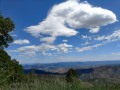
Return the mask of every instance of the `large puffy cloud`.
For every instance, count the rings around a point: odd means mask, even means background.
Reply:
[[[58,17],[62,17],[69,26],[76,28],[93,28],[97,27],[98,28],[100,26],[104,26],[108,24],[113,23],[116,21],[116,17],[114,13],[112,11],[105,9],[100,8],[102,7],[94,7],[91,5],[85,2],[81,3],[77,2],[79,1],[74,1],[74,0],[72,1],[68,1],[58,5],[54,6],[52,10],[51,9],[51,13]]]
[[[78,32],[77,33],[76,29],[85,28],[89,29],[91,33],[97,33],[99,30],[101,26],[105,26],[109,24],[113,23],[117,21],[116,16],[112,11],[105,9],[104,9],[100,7],[94,7],[88,3],[86,2],[79,2],[79,0],[69,0],[57,5],[55,5],[53,6],[51,10],[50,10],[46,19],[38,24],[39,25],[35,25],[27,27],[26,30],[28,32],[32,35],[36,37],[38,37],[45,34],[51,36],[46,38],[46,37],[40,40],[46,42],[51,39],[51,42],[48,43],[50,43],[54,42],[55,38],[58,36],[64,36],[68,37],[76,35]]]
[[[20,40],[16,40],[12,43],[15,44],[29,44],[31,42],[29,40],[25,39],[21,40],[23,39],[18,39]]]

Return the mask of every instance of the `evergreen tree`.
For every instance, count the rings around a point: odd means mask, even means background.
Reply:
[[[9,42],[10,44],[13,40],[12,36],[10,36],[10,32],[12,32],[15,26],[14,25],[10,18],[6,17],[8,18],[4,18],[4,17],[0,15],[0,49],[4,49],[2,48],[7,47],[9,46]]]
[[[15,60],[11,60],[11,57],[6,53],[8,52],[4,51],[4,48],[6,48],[9,46],[9,42],[10,44],[13,40],[13,39],[10,35],[9,33],[12,31],[13,31],[14,27],[14,25],[10,18],[3,18],[1,15],[0,18],[0,84],[7,83],[19,82],[24,79],[23,69],[21,65],[20,66],[18,61],[14,59]]]
[[[76,79],[78,79],[79,75],[77,73],[74,69],[69,69],[67,73],[66,74],[66,81],[68,82],[72,82]]]

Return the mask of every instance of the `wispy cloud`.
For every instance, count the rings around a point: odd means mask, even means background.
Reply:
[[[16,40],[12,43],[15,44],[30,44],[30,41],[26,39],[21,40],[23,39],[18,39],[20,40]]]
[[[80,48],[81,47],[74,47],[73,45],[69,45],[65,43],[57,45],[52,45],[48,43],[44,43],[40,45],[36,46],[35,45],[31,46],[27,46],[21,47],[15,50],[11,50],[11,52],[17,52],[27,55],[27,54],[30,55],[36,55],[36,52],[38,52],[44,55],[52,56],[53,55],[56,53],[56,54],[61,53],[67,53],[75,50],[77,52],[81,52],[88,51],[93,49],[107,44],[112,42],[120,40],[120,30],[116,30],[118,31],[114,31],[111,35],[104,36],[100,36],[96,38],[93,39],[97,41],[102,41],[100,44],[100,42],[96,44],[90,45],[92,46],[86,46],[91,42],[86,41],[86,42],[80,45],[84,46]],[[18,40],[13,43],[17,42],[15,43],[17,44],[24,44],[22,43],[26,44],[24,43],[28,44],[27,43],[26,41],[28,40]],[[88,38],[90,36],[81,36],[84,38]],[[50,53],[50,51],[55,51],[54,53]],[[63,40],[63,42],[67,42],[67,40]]]
[[[65,43],[54,46],[56,45],[53,45],[47,44],[43,43],[43,44],[36,46],[35,45],[29,46],[25,46],[18,48],[15,50],[11,50],[8,52],[17,52],[23,55],[33,56],[37,54],[35,53],[39,54],[37,53],[44,55],[52,56],[57,54],[60,53],[58,54],[63,53],[67,53],[71,51],[69,50],[71,50],[73,46],[71,45],[69,45]],[[50,51],[54,51],[54,53],[50,53]]]
[[[95,44],[97,45],[88,46],[80,48],[78,46],[76,49],[77,52],[82,52],[86,51],[91,50],[94,48],[96,48],[102,45],[103,44]]]
[[[67,40],[61,40],[66,43],[67,42],[69,41]]]
[[[95,40],[100,41],[112,42],[115,41],[120,40],[120,30],[117,30],[115,31],[110,35],[105,36],[105,35],[97,37],[96,39],[95,37]]]
[[[102,46],[120,40],[120,30],[117,30],[115,31],[111,34],[106,36],[104,34],[103,36],[97,36],[97,37],[93,38],[95,41],[102,41],[95,45],[92,45],[92,46],[84,46],[90,43],[87,41],[84,44],[80,44],[83,45],[84,47],[81,48],[78,47],[76,49],[77,52],[84,52],[85,51],[91,50],[97,47]],[[89,36],[82,36],[83,39],[85,39],[88,38]],[[92,37],[91,37],[92,38]],[[91,42],[92,42],[92,41]]]
[[[120,57],[120,52],[114,52],[116,53],[112,53],[112,55],[119,55]]]
[[[85,43],[81,44],[80,45],[84,46],[90,44],[90,42],[86,41]]]

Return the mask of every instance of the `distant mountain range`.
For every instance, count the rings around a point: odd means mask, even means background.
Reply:
[[[96,83],[96,79],[99,83],[99,79],[101,82],[101,80],[105,81],[103,80],[107,80],[107,82],[111,81],[109,82],[115,81],[116,82],[120,82],[120,65],[109,65],[107,66],[103,66],[90,68],[84,69],[76,69],[76,71],[78,74],[79,75],[80,75],[81,80],[86,81],[95,81]],[[62,73],[58,72],[58,73],[43,71],[44,70],[38,70],[34,69],[34,74],[41,75],[66,75],[66,72]],[[29,74],[30,74],[31,71],[33,71],[33,69],[28,69],[30,70],[24,70],[24,73]]]
[[[59,63],[43,64],[37,64],[27,65],[23,65],[24,69],[24,73],[28,74],[33,70],[34,70],[34,74],[43,75],[66,75],[66,74],[68,70],[68,69],[73,68],[77,71],[76,72],[80,75],[81,80],[86,81],[99,82],[103,81],[104,82],[110,82],[114,81],[118,83],[119,81],[120,83],[120,61],[95,61],[93,62],[65,62]]]
[[[31,69],[24,69],[24,73],[29,74],[32,72],[32,73],[37,74],[41,74],[46,75],[44,74],[49,75],[65,75],[67,73],[65,72],[63,73],[59,72],[54,73],[56,72],[52,72],[48,71],[50,72],[41,70]],[[88,74],[93,72],[94,70],[94,68],[89,68],[87,69],[76,69],[76,71],[79,75],[84,74]]]
[[[103,66],[109,66],[120,65],[120,60],[115,60],[117,61],[113,60],[115,61],[97,61],[83,62],[66,62],[56,63],[42,64],[24,64],[23,66],[25,73],[28,73],[31,69],[35,69],[36,70],[35,72],[39,74],[63,74],[67,72],[69,70],[67,69],[73,68],[77,70],[82,73],[88,73],[93,71],[93,70],[89,68],[91,68]],[[78,70],[81,69],[82,69],[82,71]]]

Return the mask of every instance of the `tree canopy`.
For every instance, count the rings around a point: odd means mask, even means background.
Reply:
[[[5,46],[5,48],[9,46],[9,42],[10,44],[13,40],[12,35],[11,37],[10,32],[12,32],[15,26],[11,19],[9,17],[5,18],[4,17],[0,15],[0,49],[3,49]]]
[[[10,32],[12,32],[14,28],[14,25],[10,18],[3,18],[3,16],[0,16],[0,85],[4,83],[10,83],[17,82],[23,80],[24,76],[23,71],[23,69],[21,65],[19,65],[19,62],[15,59],[12,60],[10,56],[9,57],[8,53],[3,49],[6,48],[9,46],[9,42],[10,44],[13,40],[12,35],[11,37]]]

